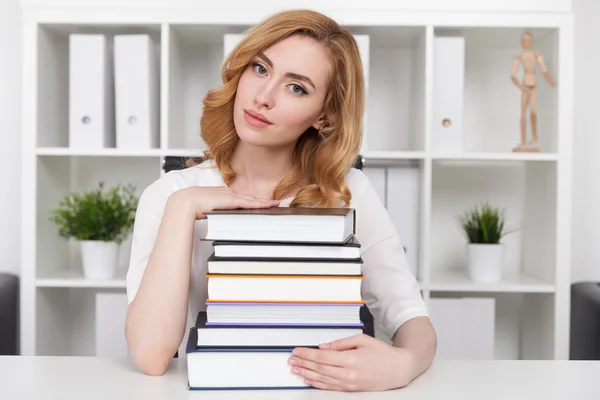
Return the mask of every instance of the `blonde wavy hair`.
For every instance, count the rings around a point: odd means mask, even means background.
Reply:
[[[291,207],[311,206],[316,207],[346,207],[350,205],[351,193],[346,183],[345,176],[352,166],[360,150],[363,129],[364,91],[363,69],[358,47],[353,35],[329,17],[311,10],[291,10],[277,13],[249,29],[242,39],[226,58],[221,70],[222,86],[209,91],[203,101],[203,112],[200,123],[201,136],[207,145],[204,158],[214,160],[226,184],[232,183],[236,176],[229,163],[239,140],[234,124],[233,115],[234,101],[239,79],[249,63],[259,54],[278,41],[295,34],[308,36],[327,48],[332,62],[332,70],[328,80],[328,89],[324,103],[324,111],[327,123],[318,131],[310,126],[299,138],[294,149],[294,167],[280,182],[273,192],[273,199],[280,199],[288,190],[297,189],[297,193],[291,203]]]

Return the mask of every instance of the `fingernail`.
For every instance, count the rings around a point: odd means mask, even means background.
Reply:
[[[294,349],[292,352],[292,354],[297,355],[295,356],[299,355],[300,351],[298,349]]]
[[[330,346],[330,344],[328,343],[322,343],[318,346],[321,348],[329,348]]]
[[[299,369],[295,367],[294,366],[291,370],[291,372],[295,374],[299,374]]]
[[[290,358],[288,361],[289,364],[291,365],[295,365],[297,364],[297,360],[293,358]]]

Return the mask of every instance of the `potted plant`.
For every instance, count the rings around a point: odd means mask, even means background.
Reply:
[[[505,235],[511,232],[505,227],[506,220],[504,211],[496,207],[492,207],[488,202],[484,202],[479,205],[471,209],[461,216],[462,226],[468,242],[467,247],[467,258],[469,275],[472,281],[482,283],[487,283],[496,282],[501,279],[505,253],[505,247],[501,240]]]
[[[97,188],[79,193],[71,193],[60,201],[59,207],[50,211],[50,219],[58,228],[59,235],[66,239],[73,239],[80,243],[83,269],[84,276],[89,279],[110,279],[115,276],[120,245],[132,232],[138,200],[134,193],[135,188],[131,185],[126,186],[118,185],[104,190],[104,185],[101,181]]]

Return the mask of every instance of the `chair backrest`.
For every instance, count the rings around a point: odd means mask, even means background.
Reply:
[[[174,170],[186,169],[186,160],[190,157],[174,156],[166,156],[163,163],[163,169],[165,173]],[[362,170],[364,165],[364,159],[360,154],[356,159],[354,163],[353,168],[357,169]],[[203,162],[203,157],[194,157],[195,162]]]

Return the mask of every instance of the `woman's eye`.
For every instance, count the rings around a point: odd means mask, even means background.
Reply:
[[[253,65],[254,70],[258,73],[263,75],[267,73],[267,69],[263,66],[261,64],[255,63]]]
[[[291,84],[290,86],[293,93],[298,95],[307,94],[306,90],[301,86],[296,84]]]

